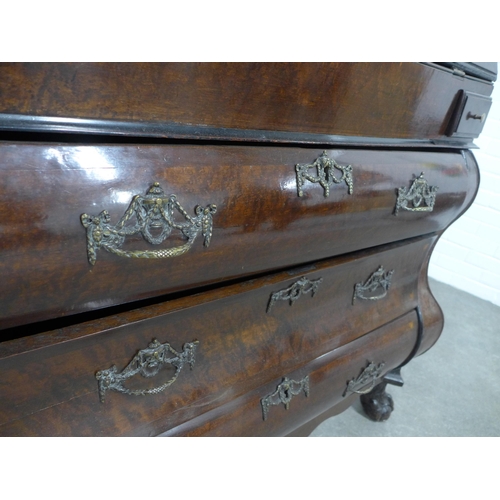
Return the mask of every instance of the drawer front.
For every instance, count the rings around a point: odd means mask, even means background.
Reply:
[[[420,267],[425,260],[435,239],[419,238],[408,244],[393,244],[378,250],[366,251],[287,272],[280,273],[84,324],[0,345],[0,401],[0,435],[142,435],[157,434],[229,402],[333,349],[346,344],[417,307],[417,283]],[[176,358],[173,362],[161,363],[167,359]],[[150,347],[154,338],[159,344]]]
[[[476,94],[471,92],[461,91],[458,95],[454,113],[450,122],[448,135],[458,138],[471,138],[478,137],[481,133],[492,103],[491,97]]]
[[[0,324],[3,328],[120,304],[224,280],[300,264],[444,229],[470,203],[477,185],[477,169],[473,158],[454,153],[329,150],[324,157],[322,150],[275,147],[260,148],[229,146],[23,146],[13,144],[0,146],[0,274],[4,283],[0,292]]]
[[[165,432],[163,436],[284,436],[344,400],[369,391],[389,371],[402,363],[411,351],[415,343],[417,334],[417,317],[414,311],[381,328],[324,355],[293,372],[283,372],[282,377],[245,395],[223,407],[218,408],[174,429]]]

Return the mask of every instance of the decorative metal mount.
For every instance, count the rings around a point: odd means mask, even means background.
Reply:
[[[264,422],[267,418],[270,406],[284,404],[286,409],[288,411],[290,402],[293,396],[299,395],[303,391],[307,398],[309,395],[309,375],[298,381],[291,380],[286,377],[283,380],[278,386],[275,392],[261,399],[261,403]]]
[[[419,212],[426,211],[431,212],[434,207],[437,192],[439,188],[436,186],[429,186],[427,181],[424,177],[423,171],[418,178],[414,179],[409,189],[405,187],[398,188],[397,193],[397,199],[394,214],[397,216],[400,209],[415,212]]]
[[[200,231],[204,237],[204,246],[208,247],[211,239],[213,223],[212,217],[216,212],[216,205],[208,205],[204,208],[198,205],[195,209],[195,217],[189,216],[179,203],[174,195],[167,196],[156,181],[147,192],[145,196],[135,195],[125,213],[116,225],[110,224],[110,217],[108,211],[104,210],[97,216],[81,214],[81,222],[87,233],[87,251],[89,263],[95,265],[97,249],[102,249],[122,257],[135,258],[167,258],[181,255],[189,250]],[[156,245],[161,244],[171,233],[173,229],[179,230],[183,237],[188,240],[185,244],[172,248],[158,250],[128,251],[121,249],[126,237],[140,233],[145,240],[151,244]],[[173,221],[174,209],[183,216],[186,221],[180,222]],[[134,223],[126,224],[133,219]]]
[[[394,270],[388,271],[384,270],[383,266],[380,266],[363,284],[362,282],[355,284],[352,303],[354,304],[356,298],[364,300],[378,300],[385,297],[391,285],[391,281]]]
[[[175,382],[181,370],[187,362],[192,370],[195,360],[194,356],[198,341],[189,342],[183,345],[182,352],[177,352],[169,343],[161,344],[158,340],[154,339],[147,348],[139,351],[121,373],[117,373],[117,367],[114,365],[109,369],[98,371],[95,376],[98,381],[99,393],[100,401],[103,403],[105,399],[105,391],[111,390],[134,396],[141,396],[151,394],[157,394],[163,391]],[[138,374],[147,378],[151,378],[158,374],[161,368],[166,365],[171,365],[175,368],[175,372],[172,378],[163,384],[155,388],[140,390],[132,390],[123,386],[124,381]]]
[[[382,362],[376,366],[373,362],[370,362],[361,372],[358,377],[354,378],[347,382],[346,388],[343,394],[343,398],[349,393],[362,394],[366,394],[374,388],[376,379],[380,376],[385,365],[385,362]]]
[[[316,279],[311,281],[305,277],[301,277],[298,281],[292,284],[292,285],[285,289],[271,294],[266,312],[268,313],[276,301],[281,300],[289,300],[290,306],[303,295],[310,292],[313,298],[319,286],[323,280],[323,278]]]
[[[306,180],[315,183],[319,183],[323,188],[325,197],[329,196],[331,186],[345,182],[348,187],[348,194],[353,194],[353,188],[352,165],[343,166],[338,165],[334,159],[328,158],[326,150],[322,155],[315,160],[312,164],[298,164],[295,166],[296,172],[298,196],[302,198],[303,194],[302,187]],[[316,168],[316,175],[308,174],[310,168]],[[335,169],[339,170],[342,174],[339,178],[335,177]]]

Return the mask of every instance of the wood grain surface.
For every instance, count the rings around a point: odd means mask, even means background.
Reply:
[[[262,272],[308,262],[441,230],[448,226],[471,201],[477,187],[478,171],[473,158],[458,151],[446,153],[416,151],[346,150],[328,150],[328,155],[342,165],[351,165],[353,170],[353,192],[350,196],[345,182],[333,185],[329,197],[318,183],[305,181],[303,197],[298,197],[295,164],[312,164],[322,153],[321,149],[279,147],[219,146],[68,146],[11,143],[0,145],[0,272],[4,285],[0,291],[0,325],[3,329],[32,322],[94,310]],[[125,213],[135,195],[144,195],[154,182],[159,182],[167,195],[174,194],[187,213],[194,217],[196,206],[217,205],[210,245],[206,247],[200,234],[188,252],[180,256],[162,259],[128,259],[98,249],[95,265],[88,263],[86,231],[80,220],[82,214],[98,215],[102,210],[108,210],[112,224],[116,224]],[[430,185],[439,187],[433,212],[394,212],[399,187],[408,187],[422,171]],[[140,250],[176,247],[184,243],[179,231],[174,231],[162,245],[150,245],[139,235],[126,239],[123,249]]]
[[[348,397],[353,402],[357,396],[352,394],[343,396],[348,381],[357,377],[369,362],[385,364],[382,375],[399,364],[411,350],[416,340],[417,324],[415,311],[396,320],[369,334],[313,360],[299,369],[292,372],[282,372],[289,378],[297,381],[309,375],[310,392],[308,398],[302,393],[293,397],[287,411],[284,405],[271,406],[268,417],[264,422],[262,415],[261,399],[274,392],[282,377],[221,407],[206,413],[180,426],[165,432],[163,436],[253,436],[279,436],[288,435],[314,418],[321,415],[337,404],[343,404]]]
[[[492,84],[455,75],[444,70],[418,63],[387,63],[0,63],[0,113],[115,120],[165,122],[240,129],[270,130],[368,137],[434,139],[445,138],[448,125],[454,109],[459,91],[464,90],[488,96],[492,93]]]
[[[423,63],[0,63],[0,431],[1,436],[274,436],[306,434],[326,416],[346,408],[356,397],[344,394],[346,386],[369,363],[385,363],[383,374],[431,348],[443,329],[443,316],[427,282],[427,268],[432,249],[442,232],[472,204],[479,182],[478,165],[469,149],[481,126],[450,138],[451,122],[464,119],[462,95],[484,104],[493,84]],[[143,252],[162,249],[165,256],[186,243],[190,230],[180,224],[211,205],[213,231],[207,221],[187,252],[168,258],[126,258],[101,248],[89,253],[85,220],[108,213],[111,228],[127,213],[127,225],[137,216],[130,206],[156,184],[180,203],[172,210],[177,226],[160,245],[151,245],[139,234],[127,236],[120,250]],[[197,341],[194,367],[184,366],[173,384],[156,395],[134,396],[109,390],[101,403],[96,372],[116,366],[118,373],[155,338],[179,351],[185,343]],[[312,164],[324,152],[341,167],[352,168],[352,193],[337,167],[328,197],[323,186],[309,178],[298,191],[296,166]],[[420,174],[438,191],[433,211],[395,211],[398,189],[409,187]],[[298,381],[308,374],[311,393],[294,396],[287,411],[283,405],[272,406],[264,422],[260,400],[275,391],[285,376]],[[393,272],[389,293],[377,300],[352,299],[356,284],[367,281],[378,268]],[[127,388],[142,390],[160,386],[173,376],[173,367],[165,367],[151,379],[137,376],[124,382]],[[285,292],[304,278],[321,281],[313,297],[310,291],[291,302]],[[111,233],[104,223],[93,237],[107,239]],[[162,229],[154,222],[147,229],[157,236]]]
[[[160,418],[174,426],[221,405],[329,351],[354,340],[417,307],[418,303],[417,286],[419,271],[435,238],[418,238],[411,243],[388,246],[382,251],[366,251],[258,279],[92,322],[0,344],[0,398],[3,403],[0,409],[0,434],[12,432],[28,415],[41,412],[36,429],[25,430],[30,433],[42,433],[69,432],[68,424],[74,433],[109,435],[140,432],[141,427],[151,425],[151,432],[160,432],[155,421]],[[178,380],[162,394],[136,397],[108,391],[105,403],[99,402],[95,373],[115,365],[121,372],[139,350],[146,348],[154,338],[169,343],[179,352],[186,342],[199,341],[194,369],[184,367]],[[395,271],[386,297],[377,300],[352,299],[356,283],[364,283],[379,266]],[[291,304],[289,300],[279,300],[268,310],[269,299],[273,293],[286,289],[303,277],[322,280],[314,297],[308,292]],[[141,389],[159,386],[171,377],[171,371],[167,367],[156,377],[147,380],[138,376],[124,385]],[[50,419],[45,412],[46,407],[52,408]]]

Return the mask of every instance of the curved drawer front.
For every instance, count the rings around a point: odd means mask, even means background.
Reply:
[[[64,146],[7,144],[0,146],[0,272],[3,282],[0,294],[0,324],[3,328],[133,301],[218,281],[300,264],[444,229],[471,202],[477,183],[477,167],[471,155],[467,159],[459,152],[447,153],[388,151],[319,150],[306,148],[222,146]]]
[[[325,261],[309,267],[281,273],[127,313],[0,345],[0,400],[0,434],[96,435],[133,434],[157,434],[229,402],[247,392],[296,369],[311,359],[348,343],[415,308],[417,304],[417,283],[419,271],[435,239],[419,238],[408,244],[394,244],[375,251],[368,251]]]
[[[400,318],[363,337],[330,352],[316,359],[299,369],[289,373],[284,372],[282,377],[224,406],[199,417],[192,421],[164,433],[165,436],[281,436],[286,435],[343,400],[352,397],[355,392],[364,393],[377,384],[386,373],[400,364],[411,351],[415,343],[417,335],[417,319],[415,311]]]

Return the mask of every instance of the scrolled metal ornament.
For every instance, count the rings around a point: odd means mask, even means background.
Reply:
[[[436,198],[436,194],[439,188],[436,186],[430,186],[424,176],[423,171],[411,184],[410,188],[404,187],[404,186],[397,189],[397,199],[394,211],[394,216],[398,215],[399,210],[404,210],[414,212],[429,212],[433,211]]]
[[[364,300],[379,300],[385,297],[391,285],[391,282],[394,271],[395,270],[387,271],[380,265],[379,267],[364,283],[362,282],[355,284],[352,302],[354,304],[356,298]]]
[[[94,266],[97,256],[97,250],[102,249],[119,256],[130,258],[147,258],[152,259],[176,257],[185,253],[190,249],[199,233],[204,236],[204,246],[209,247],[212,234],[213,222],[212,217],[216,212],[217,206],[212,204],[205,207],[197,206],[195,210],[195,217],[188,215],[179,203],[175,195],[166,196],[160,185],[156,182],[150,188],[145,195],[135,195],[124,214],[116,225],[111,224],[109,212],[103,209],[98,216],[83,214],[79,217],[87,233],[87,252],[89,263]],[[154,250],[125,250],[121,248],[127,236],[139,234],[150,244],[155,245],[163,243],[175,228],[188,242],[176,247]],[[175,211],[183,216],[184,221],[180,222],[174,220]]]
[[[298,197],[303,197],[303,186],[306,180],[315,183],[319,183],[323,188],[325,197],[329,196],[331,186],[345,182],[348,188],[348,193],[350,196],[353,192],[353,184],[352,165],[343,166],[339,165],[335,160],[327,156],[327,151],[324,151],[321,156],[316,159],[312,164],[296,164],[295,168],[296,173]],[[316,169],[315,175],[309,173],[309,169]],[[335,176],[336,170],[341,173],[340,177]]]
[[[385,361],[377,365],[370,361],[367,366],[363,369],[359,375],[347,382],[346,390],[344,390],[343,397],[345,397],[348,393],[363,394],[367,394],[374,388],[376,379],[380,376],[385,365]]]
[[[294,283],[285,289],[271,294],[268,304],[266,312],[269,312],[272,306],[279,300],[288,300],[291,305],[301,297],[301,296],[310,292],[313,298],[323,280],[323,277],[312,281],[303,276],[298,281]]]
[[[155,394],[162,392],[176,381],[182,368],[187,363],[192,370],[195,360],[194,356],[198,340],[184,344],[181,352],[176,351],[169,343],[162,344],[155,338],[147,348],[139,351],[125,368],[119,373],[115,365],[108,369],[99,371],[95,374],[98,384],[100,402],[104,403],[106,391],[111,390],[133,396],[141,396]],[[125,381],[138,374],[143,377],[150,378],[156,376],[165,365],[170,365],[175,368],[175,372],[169,380],[159,386],[152,388],[140,390],[127,388],[123,385]]]
[[[309,375],[298,381],[292,380],[284,377],[282,382],[278,386],[275,392],[261,399],[261,405],[263,418],[264,422],[267,418],[270,406],[284,404],[287,411],[289,408],[290,402],[293,397],[303,392],[307,398],[309,395]]]

